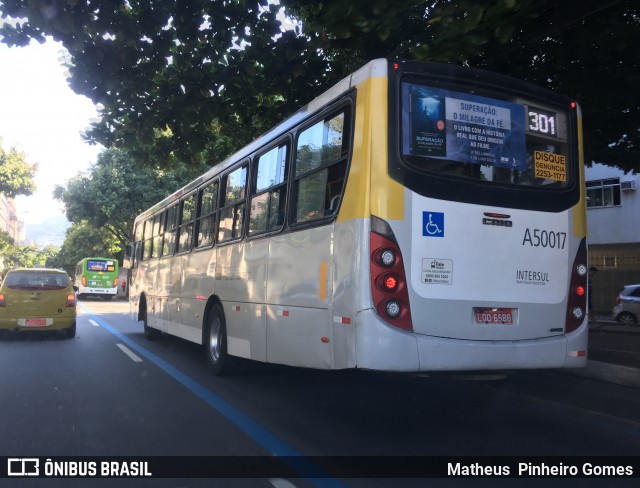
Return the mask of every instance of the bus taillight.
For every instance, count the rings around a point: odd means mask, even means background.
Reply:
[[[587,258],[586,239],[582,239],[571,270],[571,278],[567,303],[567,308],[565,328],[565,333],[571,332],[577,329],[583,322],[586,314],[587,298],[587,285],[588,275]]]
[[[87,285],[87,281],[86,276],[83,275],[81,279],[82,285],[82,286],[86,287]]]
[[[393,274],[388,274],[384,275],[381,275],[381,284],[383,291],[387,292],[392,293],[396,291],[399,285],[399,278]]]
[[[117,289],[118,285],[118,277],[116,277],[115,279],[114,277],[113,283],[113,287],[116,287]]]
[[[370,264],[371,286],[373,302],[378,315],[391,325],[412,332],[412,326],[407,287],[402,256],[391,230],[387,223],[382,220],[372,216],[372,231],[370,235],[370,248],[371,254]]]

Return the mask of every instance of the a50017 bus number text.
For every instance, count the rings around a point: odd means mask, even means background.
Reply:
[[[528,245],[535,247],[539,247],[557,249],[564,249],[566,244],[567,234],[566,232],[552,231],[541,229],[532,229],[526,228],[525,231],[522,243],[523,246]]]

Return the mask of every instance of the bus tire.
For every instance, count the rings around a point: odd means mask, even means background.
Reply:
[[[152,341],[156,340],[160,337],[161,333],[158,329],[148,326],[146,304],[142,312],[144,328],[144,335],[147,340]]]
[[[230,373],[233,368],[234,358],[228,355],[227,350],[227,338],[226,323],[223,311],[220,304],[214,304],[208,315],[203,344],[207,362],[211,371],[217,376],[221,376]]]

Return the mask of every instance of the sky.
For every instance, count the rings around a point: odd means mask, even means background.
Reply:
[[[63,52],[62,45],[49,40],[44,44],[33,42],[25,48],[10,48],[0,42],[0,136],[4,150],[8,151],[13,147],[25,153],[28,164],[38,163],[39,168],[35,180],[37,187],[36,193],[28,197],[20,196],[15,199],[19,218],[24,221],[28,231],[29,225],[42,223],[51,217],[64,215],[62,204],[53,198],[52,193],[56,185],[65,185],[68,180],[80,172],[87,171],[95,161],[102,147],[90,145],[83,141],[81,134],[97,116],[97,110],[88,98],[75,94],[66,82],[65,69],[59,61]]]

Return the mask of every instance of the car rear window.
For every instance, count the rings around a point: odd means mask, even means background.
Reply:
[[[14,272],[8,274],[5,279],[5,286],[10,289],[62,290],[69,286],[69,280],[68,276],[60,273],[56,273],[40,272],[36,273],[32,272]]]

